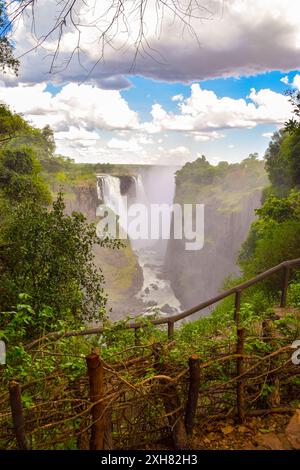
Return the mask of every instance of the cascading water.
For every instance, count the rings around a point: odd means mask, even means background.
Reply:
[[[116,214],[119,216],[118,222],[123,229],[126,226],[125,221],[127,211],[126,196],[121,195],[121,182],[120,178],[114,176],[108,175],[103,176],[97,176],[97,190],[98,198],[109,208]]]
[[[177,313],[180,308],[180,304],[171,287],[170,282],[163,273],[164,257],[165,250],[161,248],[165,245],[166,240],[135,240],[131,238],[128,233],[132,248],[136,254],[139,263],[143,271],[144,282],[141,291],[137,294],[137,298],[142,301],[145,306],[144,314],[157,309],[164,314]],[[168,196],[162,195],[162,201],[157,200],[158,187],[149,185],[150,178],[145,187],[142,175],[132,177],[134,187],[130,194],[122,195],[121,190],[121,177],[117,177],[109,175],[99,175],[97,178],[97,187],[98,197],[102,202],[119,216],[119,223],[124,229],[125,225],[124,220],[127,214],[126,211],[130,208],[132,204],[144,204],[148,211],[154,197],[154,203],[162,202],[171,204],[173,195],[172,190]],[[167,180],[165,185],[171,181]]]
[[[141,175],[137,175],[139,176],[134,177],[134,179],[136,187],[136,200],[139,202],[144,203],[148,203],[147,195],[146,194],[142,179]]]

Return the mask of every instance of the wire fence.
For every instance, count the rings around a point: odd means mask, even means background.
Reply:
[[[121,357],[116,354],[113,360],[105,361],[99,351],[95,350],[86,356],[75,356],[86,369],[78,376],[70,378],[61,366],[61,357],[54,345],[46,348],[40,343],[32,353],[36,361],[51,355],[55,364],[53,372],[30,382],[15,380],[6,381],[2,372],[0,400],[0,447],[7,449],[131,449],[146,448],[159,442],[177,449],[188,448],[194,428],[205,423],[231,416],[242,423],[251,415],[288,412],[299,402],[300,366],[293,363],[291,339],[297,338],[298,332],[296,327],[291,328],[291,334],[287,335],[274,327],[271,320],[266,320],[254,326],[251,330],[240,327],[235,330],[234,338],[229,341],[216,341],[207,352],[204,358],[194,353],[180,361],[171,354],[177,342],[168,340],[123,349]]]

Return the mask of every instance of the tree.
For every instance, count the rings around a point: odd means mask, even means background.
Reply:
[[[7,27],[8,20],[6,15],[5,4],[4,0],[0,0],[0,32],[3,31],[0,34],[0,68],[1,72],[6,73],[7,70],[11,70],[13,73],[17,74],[19,65],[19,61],[14,58],[13,51],[13,45],[6,36],[5,32]]]
[[[104,278],[101,271],[94,267],[93,245],[97,244],[102,246],[117,247],[119,243],[106,239],[100,240],[97,236],[94,224],[88,224],[82,214],[74,213],[70,216],[65,215],[62,195],[60,194],[50,210],[29,200],[14,207],[5,226],[2,231],[2,249],[0,259],[0,311],[9,311],[18,301],[18,294],[23,293],[30,295],[32,308],[37,312],[48,306],[52,308],[57,318],[63,318],[64,314],[70,313],[75,317],[87,320],[99,320],[104,311],[106,300],[103,289]]]
[[[51,195],[42,177],[40,176],[41,166],[33,149],[27,146],[21,146],[17,148],[4,148],[0,154],[0,189],[6,198],[13,204],[28,199],[32,200],[36,204],[48,204],[51,200]]]
[[[279,194],[286,195],[291,187],[300,187],[300,92],[291,91],[288,94],[294,110],[294,117],[285,123],[285,127],[273,135],[265,155],[266,164],[266,168],[269,174],[270,180],[275,190],[278,189]]]
[[[255,211],[259,218],[252,225],[247,239],[243,245],[239,257],[239,263],[246,277],[251,277],[288,259],[300,257],[300,192],[296,190],[291,190],[287,197],[278,197],[273,194],[269,195],[261,208]],[[274,291],[280,288],[280,279],[275,280],[272,278],[269,288]]]
[[[294,117],[288,120],[285,124],[285,130],[291,134],[300,129],[300,92],[296,90],[291,90],[286,93],[290,98],[290,101],[293,107],[293,109]]]
[[[288,168],[288,161],[287,156],[282,150],[281,146],[284,140],[287,135],[283,129],[279,131],[274,133],[265,154],[265,167],[268,173],[271,182],[274,187],[280,188],[284,191],[288,189],[291,185],[291,181],[289,173],[287,170]]]
[[[0,102],[0,144],[5,143],[16,137],[19,133],[26,132],[30,129],[29,124],[23,119],[21,115],[11,112],[9,108],[4,104]]]
[[[44,167],[54,155],[55,149],[55,144],[54,137],[52,129],[48,125],[41,129],[36,128],[29,126],[21,132],[17,133],[8,140],[6,142],[8,147],[12,149],[17,149],[22,146],[26,146],[33,149],[38,159]]]

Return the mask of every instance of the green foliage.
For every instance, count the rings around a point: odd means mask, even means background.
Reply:
[[[51,199],[50,193],[43,179],[40,175],[41,166],[33,149],[27,146],[21,146],[14,149],[6,147],[0,152],[0,188],[5,196],[13,203],[24,201],[29,198],[37,203],[48,204]]]
[[[291,92],[290,94],[292,103],[294,108],[294,113],[295,117],[290,120],[285,124],[285,128],[277,132],[275,132],[270,142],[265,155],[266,167],[272,184],[275,191],[280,195],[284,195],[288,192],[290,188],[300,187],[300,127],[299,123],[300,111],[300,92]]]
[[[300,93],[290,92],[291,99],[294,109],[295,118],[286,123],[285,128],[275,133],[272,138],[265,155],[266,166],[272,186],[266,189],[263,195],[263,206],[257,210],[258,220],[252,224],[249,235],[242,248],[239,257],[239,263],[246,277],[250,277],[288,259],[300,257],[300,126],[299,122],[300,112]],[[274,292],[278,290],[282,281],[281,276],[277,276],[263,284]]]
[[[294,117],[289,120],[285,123],[285,130],[291,134],[295,133],[300,127],[300,92],[296,90],[289,90],[286,94],[290,97],[290,101],[293,107]]]
[[[10,148],[17,149],[24,146],[30,147],[35,153],[43,168],[50,161],[54,158],[55,146],[54,135],[52,129],[47,125],[41,129],[35,128],[27,125],[26,129],[23,129],[23,132],[16,133],[10,140],[8,144]]]
[[[64,205],[61,193],[50,211],[30,200],[19,204],[12,209],[9,221],[3,231],[2,238],[5,244],[2,251],[0,260],[1,298],[1,309],[6,310],[16,303],[18,293],[25,292],[31,296],[33,309],[37,311],[41,310],[46,305],[50,305],[58,316],[70,310],[74,316],[86,316],[86,318],[100,318],[103,313],[106,301],[103,291],[103,274],[95,268],[93,262],[94,257],[92,249],[95,244],[115,248],[118,244],[107,239],[101,240],[96,236],[95,225],[87,224],[84,215],[75,212],[70,216],[64,215]]]
[[[48,207],[51,200],[50,191],[41,173],[43,167],[56,159],[52,156],[55,148],[52,130],[47,126],[40,130],[32,127],[20,116],[13,113],[4,105],[0,107],[0,133],[3,137],[4,142],[0,148],[0,240],[1,249],[0,260],[0,310],[9,312],[18,303],[18,295],[23,292],[30,296],[31,309],[25,334],[30,338],[40,333],[40,327],[48,332],[57,321],[70,316],[75,319],[98,320],[104,315],[106,300],[103,289],[104,278],[102,272],[94,266],[93,246],[97,245],[110,248],[117,248],[120,244],[107,238],[100,240],[96,235],[95,226],[87,223],[83,214],[75,213],[69,216],[65,215],[65,207],[62,194],[58,194],[57,200],[53,204],[52,208]],[[45,315],[51,308],[51,324],[45,324],[41,316]],[[4,314],[0,321],[1,327],[14,322]],[[14,309],[15,320],[19,323],[21,313]]]
[[[26,121],[18,114],[11,112],[5,104],[1,103],[0,106],[0,143],[1,143],[14,137],[18,133],[26,131],[30,129],[30,127]]]
[[[193,162],[192,163],[188,162],[180,170],[176,172],[176,185],[180,187],[180,185],[184,183],[187,179],[193,183],[202,184],[208,184],[212,182],[216,173],[214,168],[206,159],[204,155],[203,155]]]
[[[271,194],[266,200],[263,206],[255,212],[260,217],[252,224],[249,235],[241,250],[239,257],[239,263],[246,277],[251,277],[286,260],[300,257],[300,192],[292,189],[286,198],[280,198]],[[275,292],[281,287],[281,276],[274,276],[271,280],[265,281],[268,288]]]
[[[267,150],[265,154],[265,163],[266,169],[269,175],[270,180],[272,184],[280,193],[285,193],[291,185],[291,176],[288,170],[288,160],[287,156],[284,152],[284,146],[282,146],[283,143],[288,136],[284,129],[274,133],[270,142]]]
[[[299,279],[296,279],[295,281],[290,284],[288,294],[288,304],[296,308],[300,308],[300,283]]]
[[[214,166],[209,163],[204,155],[203,155],[191,163],[187,162],[181,169],[176,172],[176,185],[180,187],[182,185],[187,183],[195,183],[199,185],[208,185],[219,179],[222,179],[231,169],[248,168],[248,172],[251,168],[256,168],[260,166],[258,158],[258,154],[255,153],[250,155],[239,164],[230,164],[225,161],[221,161],[218,165]]]

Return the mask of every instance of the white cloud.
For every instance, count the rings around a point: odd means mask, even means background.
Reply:
[[[287,85],[291,87],[298,88],[296,89],[300,90],[300,75],[298,74],[296,74],[293,79],[291,83],[289,80],[289,78],[288,76],[284,76],[284,77],[280,79],[280,81]]]
[[[271,139],[274,133],[272,132],[266,132],[262,134],[262,136],[268,139]]]
[[[296,74],[293,80],[293,84],[292,82],[293,87],[298,88],[296,89],[300,90],[300,75],[298,74]]]
[[[139,13],[137,8],[128,23],[115,24],[111,36],[111,40],[105,51],[105,61],[98,64],[89,78],[96,81],[101,87],[115,89],[129,86],[127,75],[136,74],[158,79],[177,81],[199,80],[215,77],[239,76],[274,70],[290,71],[300,68],[300,2],[293,0],[252,0],[250,6],[247,0],[204,0],[204,5],[213,13],[200,21],[190,17],[191,25],[198,37],[198,41],[178,20],[173,18],[172,12],[164,9],[163,21],[161,11],[156,10],[157,0],[149,0],[146,6],[144,30],[150,47],[149,54],[139,54],[132,68],[134,58],[136,39],[139,28]],[[82,65],[78,64],[76,53],[67,68],[66,62],[77,43],[77,32],[68,24],[62,39],[59,58],[52,79],[58,82],[82,80],[102,54],[98,28],[105,27],[111,18],[112,12],[102,18],[102,25],[94,22],[112,2],[108,0],[101,2],[77,0],[76,9],[80,16],[81,30]],[[56,44],[56,39],[53,35],[42,45],[45,47],[22,57],[21,80],[25,82],[42,82],[50,78],[48,74]],[[39,38],[48,31],[59,5],[63,8],[65,2],[52,2],[48,0],[39,0],[36,7],[36,27]],[[31,18],[21,20],[14,37],[17,53],[23,53],[36,45],[32,35]],[[131,0],[123,3],[124,13],[135,5]],[[84,27],[93,21],[95,27]],[[186,2],[181,3],[183,9]]]
[[[189,161],[193,160],[196,157],[193,157],[189,148],[183,145],[180,145],[175,147],[168,149],[161,147],[158,148],[159,152],[160,152],[159,156],[159,160],[162,161],[166,161],[170,164],[177,165],[182,165]]]
[[[248,98],[250,102],[245,99],[235,99],[227,97],[218,98],[216,94],[212,91],[202,89],[198,83],[191,86],[191,95],[178,104],[178,113],[167,112],[160,104],[154,104],[151,111],[152,121],[142,124],[142,127],[150,133],[160,132],[165,130],[193,132],[196,140],[203,141],[223,137],[217,131],[221,129],[232,128],[252,128],[260,124],[282,124],[292,116],[292,108],[291,104],[286,96],[275,92],[269,89],[264,89],[257,91],[252,88]]]
[[[186,156],[190,154],[190,150],[187,147],[183,146],[178,146],[178,147],[171,149],[168,151],[170,154],[171,155],[175,155]]]
[[[174,95],[172,98],[172,101],[183,101],[184,97],[182,94],[176,94],[178,95]]]
[[[287,85],[289,85],[289,78],[287,75],[283,77],[279,80],[282,82]]]
[[[122,151],[137,152],[141,151],[143,149],[142,148],[139,144],[136,139],[132,138],[128,140],[119,139],[115,138],[112,138],[107,144],[108,148],[113,149],[117,149]]]
[[[46,83],[31,86],[19,85],[14,87],[10,86],[0,86],[0,100],[9,104],[14,111],[24,113],[29,120],[34,124],[38,126],[43,126],[48,123],[57,131],[64,131],[70,126],[88,129],[134,129],[138,127],[138,117],[137,113],[130,109],[129,105],[122,97],[118,91],[112,90],[103,90],[91,85],[80,85],[73,83],[64,86],[58,94],[53,97],[46,89]]]
[[[80,85],[73,83],[63,86],[57,95],[49,94],[45,83],[30,85],[6,86],[0,83],[0,100],[5,102],[39,127],[49,124],[54,128],[58,152],[78,159],[88,161],[143,162],[148,163],[161,160],[165,163],[169,160],[180,162],[189,160],[201,147],[205,149],[208,142],[225,137],[224,130],[231,128],[245,128],[250,129],[262,124],[272,124],[279,127],[292,116],[292,107],[288,97],[267,89],[257,90],[251,89],[248,97],[244,99],[235,99],[227,97],[218,97],[213,91],[202,89],[199,84],[192,84],[188,97],[178,101],[175,112],[168,111],[159,103],[154,104],[151,111],[152,119],[148,122],[142,122],[137,112],[131,108],[118,90],[103,90],[91,85]]]
[[[196,132],[192,132],[193,139],[198,142],[205,142],[220,139],[224,137],[225,137],[225,135],[219,132],[214,131],[202,132],[198,132],[200,131]]]

